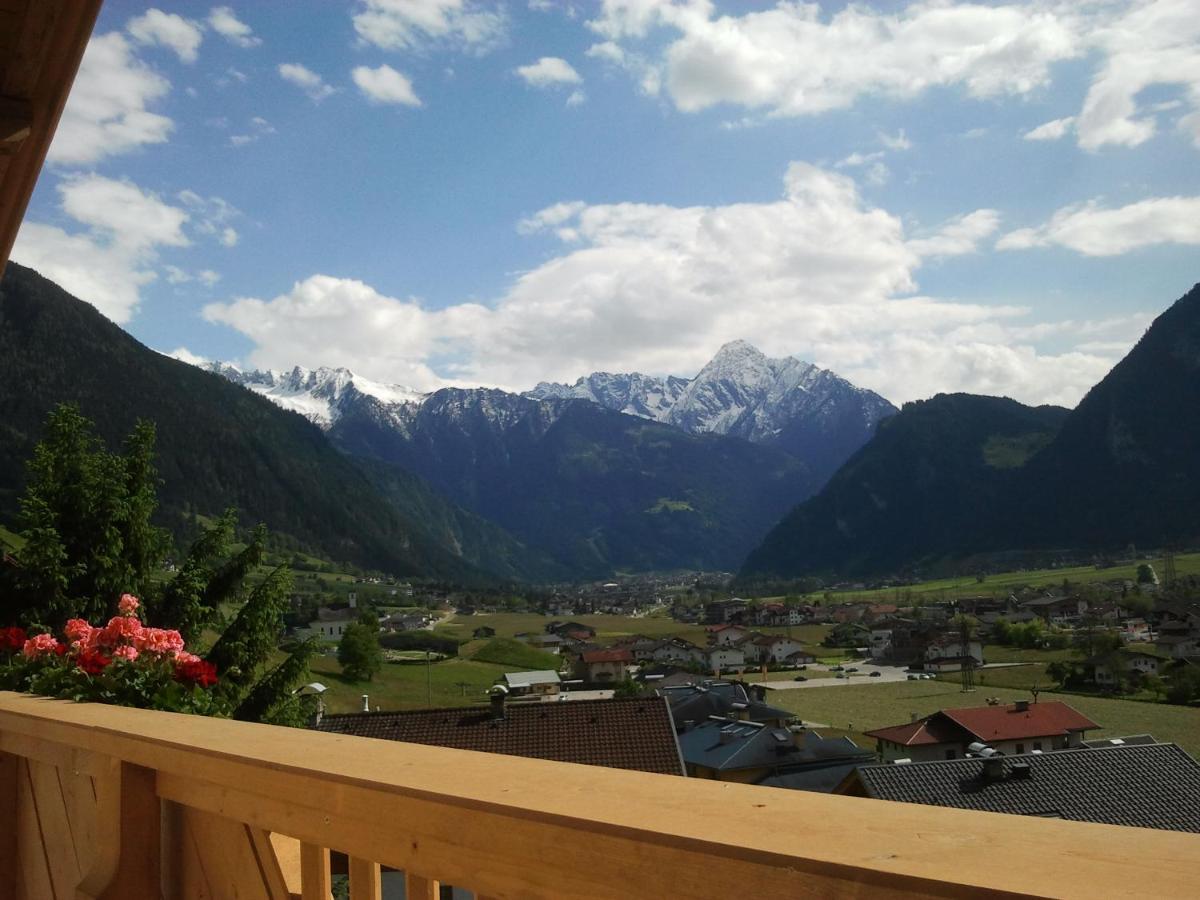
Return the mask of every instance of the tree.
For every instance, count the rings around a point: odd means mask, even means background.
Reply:
[[[1200,667],[1189,664],[1183,664],[1172,671],[1170,675],[1170,682],[1167,692],[1167,701],[1174,704],[1188,705],[1200,697]]]
[[[71,617],[101,619],[115,614],[118,600],[123,593],[142,595],[150,588],[170,542],[165,532],[149,521],[157,506],[157,475],[154,465],[155,430],[152,424],[140,421],[125,442],[123,455],[108,452],[95,435],[91,424],[74,405],[62,404],[47,419],[44,436],[29,463],[27,489],[20,501],[20,532],[26,543],[18,557],[20,565],[7,576],[8,620],[58,629]]]
[[[1136,571],[1136,580],[1138,584],[1158,584],[1159,580],[1153,566],[1147,563],[1139,564]]]
[[[1156,674],[1147,674],[1143,679],[1143,687],[1153,695],[1156,700],[1161,700],[1165,693],[1167,688],[1166,683],[1162,677]]]
[[[383,653],[380,646],[377,625],[374,629],[368,624],[360,620],[347,627],[339,643],[337,658],[345,675],[355,681],[370,681],[383,665]]]
[[[642,687],[633,679],[627,674],[624,679],[615,685],[613,691],[613,699],[623,699],[636,698],[641,696],[643,691]]]
[[[277,646],[291,583],[289,570],[277,567],[251,590],[248,580],[264,559],[268,532],[259,525],[240,552],[231,555],[230,547],[236,532],[237,512],[231,509],[194,542],[173,578],[162,584],[165,559],[172,549],[167,533],[150,522],[157,508],[158,477],[155,466],[155,429],[151,423],[139,422],[118,454],[108,452],[94,434],[92,424],[74,406],[61,405],[48,416],[44,439],[34,450],[26,493],[20,500],[23,547],[17,556],[17,566],[0,569],[0,596],[6,600],[5,619],[59,632],[68,619],[104,620],[116,613],[121,594],[137,594],[144,602],[148,624],[179,631],[189,645],[223,623],[222,605],[238,605],[238,613],[203,657],[217,668],[222,705],[240,718],[293,721],[292,689],[304,676],[312,647],[298,646],[283,663],[264,673]]]

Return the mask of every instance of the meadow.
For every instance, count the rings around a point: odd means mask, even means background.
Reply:
[[[865,731],[908,722],[912,715],[925,716],[939,709],[987,705],[987,697],[998,697],[1005,703],[1031,699],[1030,691],[987,684],[972,693],[963,694],[957,684],[937,680],[876,684],[857,684],[827,688],[770,692],[768,702],[796,713],[806,721],[826,724],[849,733],[860,746],[874,749],[874,741],[862,735]],[[1173,741],[1193,755],[1200,756],[1200,709],[1153,703],[1043,691],[1039,695],[1039,701],[1057,700],[1068,704],[1101,726],[1097,731],[1087,733],[1089,738],[1114,737],[1150,732],[1159,741]]]
[[[835,602],[849,602],[860,600],[874,602],[911,602],[921,600],[949,599],[1006,593],[1022,587],[1057,587],[1065,580],[1075,583],[1088,583],[1121,580],[1136,580],[1138,566],[1144,563],[1151,564],[1161,579],[1165,573],[1165,562],[1162,558],[1132,561],[1109,567],[1081,566],[1031,570],[1020,570],[988,575],[980,582],[973,575],[931,580],[902,587],[893,587],[864,590],[844,590],[831,592]],[[1200,574],[1200,553],[1178,554],[1175,559],[1176,572],[1179,576]]]

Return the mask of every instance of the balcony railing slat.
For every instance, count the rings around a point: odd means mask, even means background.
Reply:
[[[97,844],[89,872],[85,875],[76,892],[77,900],[117,900],[128,897],[157,897],[161,892],[161,802],[155,790],[155,771],[113,758],[112,770],[97,781]]]
[[[406,890],[406,900],[439,900],[440,892],[440,886],[437,880],[410,872],[405,874]]]
[[[332,900],[332,887],[330,869],[330,853],[328,848],[301,842],[301,900]]]
[[[0,900],[13,900],[16,896],[19,875],[18,834],[18,817],[21,808],[18,801],[18,777],[24,761],[9,753],[0,752],[0,872],[9,873],[9,877],[0,878]]]
[[[379,864],[372,861],[354,856],[349,857],[349,876],[350,900],[381,900],[382,893],[381,868]]]
[[[701,898],[740,896],[751,883],[756,897],[1080,894],[1137,895],[1150,871],[1159,895],[1189,895],[1200,877],[1200,836],[920,806],[677,778],[143,711],[45,700],[0,692],[0,750],[25,743],[67,759],[100,753],[155,770],[159,798],[312,845],[300,858],[325,855],[324,882],[303,883],[304,896],[328,897],[327,848],[497,897],[561,897],[566,884],[572,897],[685,896]]]

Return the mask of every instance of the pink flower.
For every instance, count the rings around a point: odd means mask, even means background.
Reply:
[[[134,616],[140,606],[139,600],[131,594],[126,593],[122,595],[119,601],[118,608],[121,615],[126,616]]]
[[[139,654],[138,650],[134,647],[129,645],[123,645],[115,649],[112,655],[114,659],[124,659],[129,661],[133,661],[137,659]]]
[[[107,648],[136,641],[144,628],[136,617],[128,616],[115,616],[109,620],[108,624],[101,630],[96,640],[97,645]]]
[[[86,620],[75,618],[67,621],[64,629],[64,633],[69,642],[74,646],[77,642],[81,647],[85,647],[91,642],[96,631]]]
[[[182,650],[176,652],[174,658],[177,666],[183,666],[197,663],[201,661],[200,657],[192,653]]]
[[[184,647],[184,641],[179,631],[154,628],[145,628],[135,637],[135,646],[141,651],[159,655],[174,652],[182,651]]]
[[[24,656],[29,659],[34,659],[49,654],[61,655],[64,649],[54,636],[50,634],[39,634],[25,642],[23,649]]]

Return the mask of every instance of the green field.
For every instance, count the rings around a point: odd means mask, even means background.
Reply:
[[[963,694],[955,684],[938,681],[908,681],[875,685],[869,684],[802,690],[771,691],[768,702],[794,712],[807,721],[827,724],[859,736],[865,731],[908,722],[912,713],[922,717],[939,709],[986,705],[987,697],[999,697],[1005,703],[1031,698],[1028,691],[987,685],[969,694]],[[1092,738],[1148,733],[1162,741],[1174,741],[1194,756],[1200,756],[1200,709],[1160,704],[1042,691],[1040,700],[1061,700],[1095,721],[1102,728],[1087,735]],[[863,737],[853,737],[861,746],[874,747],[873,740]]]
[[[1083,566],[1009,572],[989,575],[981,582],[970,576],[933,580],[907,586],[855,591],[836,591],[832,593],[837,602],[860,600],[880,602],[910,599],[933,599],[988,595],[1007,592],[1023,586],[1040,587],[1060,585],[1065,579],[1075,583],[1098,582],[1116,580],[1135,580],[1137,567],[1146,562],[1150,563],[1161,578],[1166,567],[1161,557],[1149,560],[1140,560],[1106,568]],[[1175,559],[1177,575],[1200,574],[1200,553],[1179,554]]]
[[[330,690],[323,696],[329,713],[355,712],[361,710],[361,694],[369,694],[371,706],[386,710],[396,710],[433,707],[479,705],[486,703],[485,691],[501,676],[515,668],[463,659],[452,659],[428,665],[388,663],[371,682],[353,682],[343,677],[336,659],[331,656],[320,656],[311,665],[313,679],[324,683]]]
[[[0,549],[14,551],[20,549],[23,545],[23,541],[19,536],[0,525]]]

